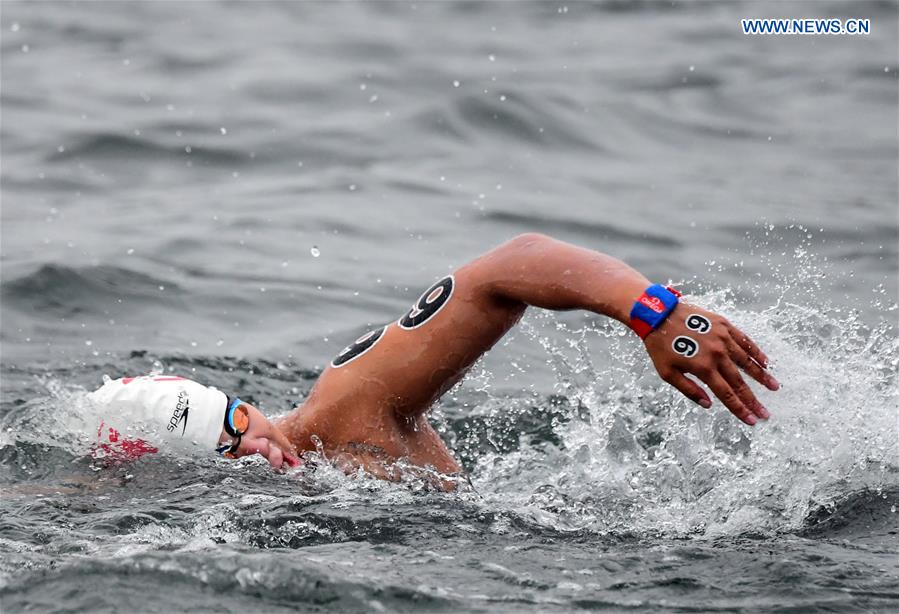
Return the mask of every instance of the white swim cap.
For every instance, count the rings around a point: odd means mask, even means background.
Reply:
[[[205,386],[191,380],[175,376],[143,376],[124,378],[108,381],[99,389],[89,394],[88,398],[101,412],[101,418],[107,424],[125,433],[136,436],[155,444],[168,444],[181,451],[202,452],[213,451],[219,442],[227,403],[227,396],[217,389]]]

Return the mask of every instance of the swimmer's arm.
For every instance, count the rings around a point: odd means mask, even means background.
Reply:
[[[627,325],[634,300],[651,284],[647,278],[618,259],[595,251],[574,246],[540,234],[528,233],[515,238],[471,263],[478,268],[476,277],[483,281],[484,292],[499,301],[524,304],[554,310],[583,309],[611,317]],[[703,381],[735,416],[750,425],[770,416],[739,373],[738,367],[769,389],[775,390],[780,386],[766,370],[768,359],[752,340],[723,317],[681,301],[669,317],[643,341],[660,376],[687,397],[706,408],[712,403],[703,389],[686,375],[691,374]],[[712,322],[711,330],[701,337],[701,351],[690,359],[672,351],[671,342],[679,335],[697,336],[685,327],[685,317],[693,313],[704,315]]]
[[[519,236],[489,252],[476,261],[489,285],[489,291],[496,297],[546,309],[559,311],[581,309],[608,316],[627,324],[633,301],[651,284],[647,278],[620,260],[602,253],[563,242],[538,233],[528,233]]]

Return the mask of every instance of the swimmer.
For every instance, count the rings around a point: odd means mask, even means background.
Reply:
[[[346,471],[364,470],[384,479],[400,479],[399,466],[414,466],[444,475],[460,474],[460,464],[427,419],[429,408],[464,376],[468,369],[518,322],[529,305],[550,310],[586,310],[619,320],[642,338],[647,353],[660,377],[695,403],[710,409],[711,398],[695,379],[701,380],[731,413],[750,427],[770,415],[743,378],[742,372],[774,392],[780,385],[767,370],[768,358],[751,339],[722,316],[682,301],[678,290],[653,283],[619,259],[530,232],[502,244],[431,285],[402,317],[364,334],[337,355],[319,377],[306,401],[274,424],[253,406],[219,391],[179,377],[148,376],[110,381],[88,397],[106,411],[104,420],[126,424],[127,437],[118,434],[122,427],[108,427],[106,447],[120,453],[123,440],[140,454],[166,444],[206,454],[216,451],[230,459],[259,454],[277,469],[298,466],[304,453],[317,450]],[[147,441],[128,439],[136,432],[146,435]]]

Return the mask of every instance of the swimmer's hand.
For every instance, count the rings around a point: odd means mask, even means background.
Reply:
[[[660,376],[688,398],[708,409],[712,404],[706,392],[686,375],[691,373],[704,382],[729,410],[739,419],[750,426],[755,424],[759,418],[767,419],[770,415],[766,408],[760,403],[739,372],[738,367],[761,384],[773,391],[780,389],[777,380],[767,372],[768,358],[751,339],[722,316],[681,301],[659,328],[649,334],[643,342]]]
[[[257,454],[263,456],[275,470],[298,467],[301,463],[300,459],[293,453],[293,447],[281,431],[275,426],[254,406],[246,404],[249,412],[249,424],[247,432],[242,436],[239,446],[233,456],[237,458]]]

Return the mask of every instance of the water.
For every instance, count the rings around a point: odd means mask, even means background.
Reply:
[[[5,611],[221,611],[350,611],[797,610],[884,611],[899,608],[897,404],[897,9],[897,3],[369,3],[2,3],[2,408],[0,412],[0,602]],[[760,394],[775,418],[750,431],[720,409],[696,409],[657,381],[633,336],[592,315],[533,313],[434,409],[434,421],[470,473],[473,490],[450,495],[342,475],[331,469],[275,476],[262,463],[152,456],[130,464],[100,463],[88,455],[97,427],[83,400],[104,376],[168,370],[239,393],[274,415],[302,400],[329,359],[370,326],[394,318],[436,277],[518,232],[536,230],[620,256],[659,281],[683,282],[695,301],[721,311],[756,338],[772,358],[782,391]],[[778,15],[872,18],[870,37],[743,37],[738,19]]]

